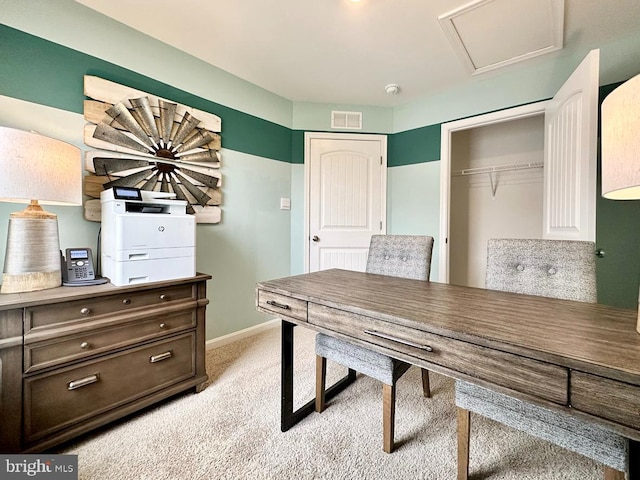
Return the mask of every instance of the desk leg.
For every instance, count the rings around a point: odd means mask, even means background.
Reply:
[[[281,341],[281,431],[285,432],[309,414],[315,410],[315,398],[314,398],[294,412],[293,407],[294,338],[294,330],[295,324],[282,320]],[[327,401],[356,380],[356,372],[350,368],[347,375],[326,390],[325,397]]]
[[[632,440],[629,440],[629,465],[628,480],[640,480],[640,442]]]

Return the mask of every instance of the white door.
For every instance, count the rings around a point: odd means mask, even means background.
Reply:
[[[331,268],[340,268],[365,271],[369,244],[372,234],[385,233],[386,227],[386,135],[333,134],[307,133],[305,137],[305,166],[307,175],[306,198],[307,204],[306,261],[306,271],[316,271]]]
[[[543,237],[551,239],[580,240],[595,241],[596,205],[596,173],[599,71],[599,50],[592,50],[545,108],[545,136]]]

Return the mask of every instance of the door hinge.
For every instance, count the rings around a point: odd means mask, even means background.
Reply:
[[[384,157],[380,156],[380,164],[382,167],[383,163],[383,158]]]
[[[383,225],[382,221],[380,221],[380,223],[379,230],[382,231]]]

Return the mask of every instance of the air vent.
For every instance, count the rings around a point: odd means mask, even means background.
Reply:
[[[362,112],[335,111],[331,111],[331,128],[340,129],[362,130]]]

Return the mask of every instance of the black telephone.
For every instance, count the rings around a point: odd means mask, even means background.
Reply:
[[[67,248],[65,251],[66,257],[61,255],[62,266],[61,264],[63,286],[96,285],[106,283],[109,279],[96,277],[93,262],[92,253],[90,248]]]

